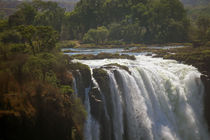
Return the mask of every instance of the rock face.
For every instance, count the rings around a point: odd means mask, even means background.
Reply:
[[[101,94],[98,88],[94,87],[90,90],[90,99],[91,113],[95,118],[97,120],[100,122],[102,121],[101,119],[104,114],[105,111],[103,107],[104,105],[104,103],[103,103]]]
[[[86,65],[79,63],[72,63],[71,65],[70,63],[70,68],[76,80],[76,87],[78,90],[78,96],[82,99],[83,103],[85,98],[84,92],[85,94],[85,89],[91,86],[91,75],[90,68]]]
[[[109,77],[106,71],[101,68],[97,68],[99,69],[93,69],[93,76],[96,80],[99,85],[100,89],[104,96],[103,102],[106,103],[106,108],[107,112],[105,111],[104,110],[104,115],[100,121],[100,123],[102,127],[101,132],[106,132],[102,134],[101,137],[102,140],[106,140],[111,139],[112,136],[113,138],[113,131],[111,126],[112,112],[111,94],[110,90],[109,81]],[[103,117],[105,116],[111,116],[109,117]],[[108,115],[105,114],[107,113]]]
[[[210,101],[209,103],[210,99],[210,75],[206,76],[202,75],[201,78],[205,88],[204,103],[204,114],[208,124],[208,128],[210,131]]]

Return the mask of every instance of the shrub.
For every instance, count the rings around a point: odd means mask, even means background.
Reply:
[[[109,32],[107,28],[103,26],[101,27],[96,28],[98,29],[91,29],[84,35],[83,40],[84,42],[89,43],[104,44],[104,43],[108,38]]]

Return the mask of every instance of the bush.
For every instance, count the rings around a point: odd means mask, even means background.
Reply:
[[[16,53],[24,53],[26,50],[26,45],[22,44],[12,44],[10,50],[11,52]]]
[[[85,43],[93,43],[100,44],[104,44],[104,43],[108,38],[109,32],[107,28],[103,26],[101,27],[96,28],[98,29],[91,29],[84,35],[83,40]]]
[[[57,43],[57,47],[62,48],[72,48],[76,47],[77,44],[76,41],[67,40]]]
[[[74,93],[74,90],[68,85],[61,85],[60,89],[63,94],[70,94]]]

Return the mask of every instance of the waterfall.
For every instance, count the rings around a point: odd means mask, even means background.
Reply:
[[[105,99],[103,100],[105,109],[108,105],[112,107],[107,114],[110,119],[112,134],[111,140],[208,140],[210,139],[204,118],[203,107],[203,100],[204,88],[200,78],[201,73],[198,72],[197,69],[191,66],[180,64],[173,60],[165,60],[161,58],[154,58],[147,56],[136,56],[137,60],[115,59],[93,60],[73,60],[88,65],[91,69],[100,68],[106,71],[109,78],[107,89],[109,89],[109,93],[99,90]],[[105,133],[99,130],[103,124],[94,120],[94,116],[91,117],[88,92],[86,94],[86,101],[85,105],[89,115],[87,119],[84,132],[86,140],[92,139],[93,140],[97,137],[99,139],[103,139],[99,135],[94,138],[94,134],[101,135]],[[128,67],[128,71],[118,66],[108,67],[103,67],[109,64],[119,64]],[[107,100],[105,96],[110,96],[111,100]],[[96,80],[99,89],[101,84]]]
[[[84,126],[84,139],[87,140],[99,140],[100,131],[100,127],[98,123],[92,116],[90,112],[91,110],[90,106],[89,95],[88,95],[90,90],[90,86],[89,88],[86,88],[85,91],[85,104],[84,102],[87,112],[87,119]]]

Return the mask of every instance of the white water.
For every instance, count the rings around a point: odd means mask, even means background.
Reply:
[[[109,59],[99,60],[74,60],[89,65],[92,69],[97,68],[110,63],[116,63],[127,66],[130,70],[131,74],[124,70],[118,68],[106,69],[110,79],[110,87],[112,99],[112,106],[113,110],[112,117],[112,125],[114,133],[114,140],[123,140],[126,134],[126,139],[131,140],[209,140],[210,138],[207,129],[205,120],[203,118],[203,86],[200,79],[200,74],[195,67],[179,64],[175,61],[171,60],[164,60],[160,58],[153,58],[146,56],[137,56],[137,60],[134,61],[130,60]],[[91,139],[92,135],[89,131],[93,130],[87,127],[85,130],[86,140]],[[97,126],[99,130],[101,126]],[[93,124],[94,122],[88,122]]]
[[[90,112],[91,111],[89,97],[88,95],[90,90],[90,86],[89,88],[86,88],[85,91],[85,104],[84,102],[87,112],[87,119],[84,126],[84,139],[87,140],[99,140],[100,132],[100,127],[98,123],[92,116]]]

